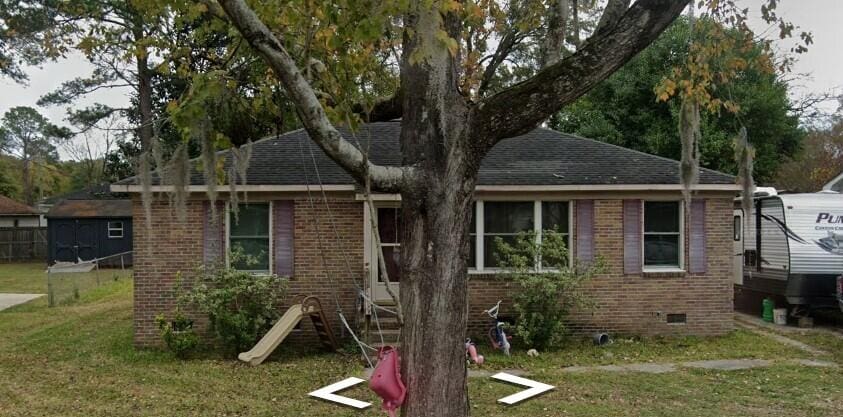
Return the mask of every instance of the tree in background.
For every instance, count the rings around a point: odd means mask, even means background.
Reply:
[[[689,55],[689,23],[686,17],[676,22],[655,42],[622,68],[583,97],[554,116],[549,123],[555,129],[678,160],[682,157],[678,129],[680,104],[674,101],[657,101],[652,88],[664,78],[671,76],[674,67],[682,65]],[[754,175],[758,182],[770,182],[786,156],[795,153],[804,134],[800,128],[797,114],[791,114],[787,83],[781,80],[781,73],[769,72],[749,68],[741,71],[727,87],[715,92],[723,101],[729,100],[740,105],[735,111],[704,112],[701,121],[700,166],[734,174],[737,170],[732,142],[739,126],[744,125],[751,134],[755,148]],[[746,61],[754,60],[758,55],[768,53],[759,42],[753,49],[740,51],[739,56]],[[704,30],[712,30],[713,21],[698,26]]]
[[[0,151],[13,156],[21,162],[22,188],[22,196],[25,203],[31,205],[36,199],[34,183],[44,181],[43,170],[52,171],[51,164],[58,162],[58,155],[56,149],[58,143],[71,137],[72,133],[68,129],[59,127],[51,123],[43,116],[34,109],[29,107],[14,107],[3,115],[0,127]]]
[[[843,119],[838,117],[835,123],[828,129],[811,129],[804,140],[801,151],[792,157],[787,157],[777,173],[774,183],[777,189],[798,192],[814,192],[818,191],[831,180],[843,172]]]

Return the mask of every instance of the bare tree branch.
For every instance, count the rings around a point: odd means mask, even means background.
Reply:
[[[519,135],[534,128],[558,110],[583,95],[596,84],[606,78],[658,37],[660,33],[680,15],[689,0],[639,0],[611,27],[605,27],[589,39],[582,48],[572,55],[540,71],[533,77],[481,101],[473,108],[472,123],[476,137],[486,141],[483,145],[487,150],[501,139]]]
[[[411,167],[392,167],[376,165],[368,161],[360,150],[344,139],[331,123],[311,86],[298,68],[295,62],[279,40],[259,18],[244,0],[218,0],[232,23],[255,50],[264,57],[282,82],[285,89],[296,107],[297,112],[305,129],[314,142],[333,160],[341,166],[361,183],[365,183],[367,172],[375,188],[385,191],[398,191],[413,174],[415,170]]]
[[[623,16],[629,8],[630,0],[609,0],[599,21],[594,31],[595,35],[602,31],[615,25]]]
[[[570,8],[568,0],[552,0],[547,17],[547,30],[543,42],[542,67],[553,65],[561,59],[565,41]]]
[[[503,35],[494,53],[490,56],[491,60],[487,65],[484,70],[478,92],[478,96],[483,96],[488,89],[499,67],[507,58],[519,41],[519,31],[514,27],[510,27]]]

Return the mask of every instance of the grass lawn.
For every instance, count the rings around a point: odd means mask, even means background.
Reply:
[[[47,293],[46,268],[46,264],[42,263],[12,263],[10,264],[0,264],[0,292],[13,293]]]
[[[377,404],[363,413],[308,398],[307,392],[350,376],[360,376],[362,368],[357,356],[293,351],[287,345],[266,364],[254,368],[207,354],[188,361],[176,360],[164,352],[132,348],[131,282],[123,279],[84,293],[80,301],[51,309],[38,302],[17,306],[0,314],[0,416],[383,416],[376,399],[363,384],[343,394]],[[487,355],[490,364],[484,369],[521,368],[529,372],[529,377],[558,387],[545,395],[511,408],[496,404],[496,400],[519,389],[487,378],[471,378],[469,387],[473,416],[843,416],[843,371],[838,368],[809,368],[793,364],[787,359],[806,358],[806,353],[745,331],[737,331],[725,337],[706,339],[691,338],[620,341],[603,349],[584,343],[574,343],[563,351],[530,359],[520,352],[508,360],[498,355]],[[685,369],[665,374],[591,372],[574,374],[561,371],[564,366],[574,365],[670,362],[717,358],[759,358],[776,360],[776,364],[768,368],[737,371],[710,371]],[[843,360],[839,355],[829,355],[823,360]]]

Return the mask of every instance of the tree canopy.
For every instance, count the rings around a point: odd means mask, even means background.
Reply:
[[[663,79],[672,75],[674,67],[681,65],[688,57],[690,36],[688,18],[678,20],[656,41],[612,76],[599,84],[590,92],[555,115],[549,125],[559,130],[674,159],[681,159],[681,144],[677,127],[679,123],[679,103],[672,101],[658,101],[653,89]],[[725,110],[701,113],[701,125],[700,162],[701,166],[733,174],[737,174],[737,165],[734,158],[733,139],[740,126],[746,127],[750,141],[755,147],[754,175],[757,181],[764,183],[771,181],[786,156],[795,153],[804,134],[799,125],[798,116],[790,112],[791,104],[788,95],[788,85],[780,73],[749,68],[740,72],[729,84],[713,93],[723,101],[730,100],[738,105],[735,112]],[[749,61],[759,54],[767,54],[762,45],[756,44],[753,49],[740,52],[742,58]],[[700,26],[707,29],[715,22]]]
[[[21,172],[23,185],[22,190],[23,200],[28,204],[32,204],[36,198],[35,187],[36,181],[44,170],[50,170],[53,164],[58,161],[58,154],[56,148],[57,143],[70,137],[71,133],[68,129],[59,127],[51,123],[43,116],[34,109],[29,107],[14,107],[5,113],[0,121],[0,153],[12,156],[21,161],[22,168]]]

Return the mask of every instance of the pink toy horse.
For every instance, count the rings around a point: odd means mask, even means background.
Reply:
[[[387,411],[390,417],[395,417],[395,410],[401,406],[404,400],[406,393],[406,389],[401,379],[398,354],[396,350],[391,346],[387,346],[380,349],[378,356],[379,362],[376,366],[371,376],[369,385],[370,389],[383,399],[382,408]]]

